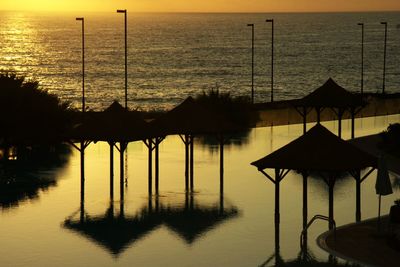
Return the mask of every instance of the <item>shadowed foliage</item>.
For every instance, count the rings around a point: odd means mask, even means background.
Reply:
[[[213,88],[208,91],[196,96],[195,101],[212,111],[223,115],[225,119],[240,127],[237,128],[248,128],[251,124],[256,119],[251,111],[251,103],[250,98],[241,96],[237,97],[232,97],[229,92],[225,93],[221,93],[218,88]]]
[[[46,91],[40,89],[38,81],[27,81],[24,77],[11,73],[0,73],[0,124],[2,130],[0,134],[1,139],[0,143],[4,145],[41,144],[53,144],[62,140],[62,136],[67,126],[69,105],[65,103],[61,103],[57,96],[50,94]]]

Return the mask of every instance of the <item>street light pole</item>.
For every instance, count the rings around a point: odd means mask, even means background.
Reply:
[[[272,30],[271,35],[271,102],[273,102],[273,91],[274,75],[273,77],[274,71],[274,20],[272,19],[267,19],[266,22],[271,23]]]
[[[361,96],[363,96],[363,85],[364,67],[364,23],[358,23],[358,25],[360,25],[362,30],[361,35]]]
[[[252,29],[252,54],[251,71],[251,96],[252,104],[254,104],[254,24],[247,24],[248,27],[249,25]]]
[[[128,106],[127,101],[128,103],[127,96],[127,60],[127,10],[125,9],[123,10],[117,10],[117,13],[123,13],[124,15],[124,25],[125,43],[125,109],[128,109]]]
[[[381,22],[381,24],[385,26],[385,30],[384,45],[384,55],[383,72],[383,81],[382,94],[386,93],[385,92],[385,83],[386,67],[386,55],[387,39],[387,22]]]
[[[85,111],[85,90],[84,86],[85,82],[85,49],[84,30],[84,18],[82,17],[76,18],[77,21],[81,21],[82,23],[82,112],[84,115]]]

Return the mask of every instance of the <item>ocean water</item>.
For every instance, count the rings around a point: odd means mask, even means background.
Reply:
[[[356,23],[365,22],[365,71],[364,90],[368,92],[382,91],[384,28],[379,22],[388,21],[386,92],[398,92],[400,83],[400,13],[346,13],[252,14],[148,14],[128,12],[128,93],[129,107],[133,109],[150,110],[169,109],[189,95],[195,95],[211,88],[218,88],[233,95],[251,95],[251,30],[247,23],[255,23],[255,102],[264,102],[270,100],[270,89],[271,25],[264,20],[272,17],[275,21],[275,74],[274,78],[275,100],[301,97],[315,89],[331,77],[348,90],[360,91],[361,37],[361,27]],[[86,101],[90,109],[100,110],[106,107],[114,100],[124,101],[124,31],[123,14],[111,13],[55,13],[0,12],[0,69],[15,71],[41,82],[42,88],[58,95],[79,109],[81,93],[81,25],[74,17],[85,16],[86,68]]]

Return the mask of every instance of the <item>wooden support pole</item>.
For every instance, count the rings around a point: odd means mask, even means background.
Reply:
[[[317,123],[320,124],[321,118],[320,120],[321,110],[318,106],[318,108],[316,108],[317,118]]]
[[[361,184],[360,171],[357,171],[355,176],[356,184],[356,222],[360,222],[361,220]]]
[[[156,138],[155,149],[155,190],[157,196],[159,193],[159,145],[160,141],[157,139]]]
[[[279,189],[280,182],[279,169],[275,169],[275,224],[276,226],[279,225],[280,221],[280,211],[279,213],[280,207],[280,202],[279,204],[280,198],[280,187]]]
[[[152,152],[153,146],[152,139],[149,138],[148,141],[148,176],[148,191],[150,197],[152,194]]]
[[[125,144],[124,142],[120,142],[120,178],[120,202],[122,203],[124,199],[124,156]]]
[[[329,177],[328,185],[329,187],[329,230],[331,230],[333,229],[334,211],[334,179],[333,177]]]
[[[220,136],[220,194],[223,194],[224,182],[224,137],[222,133]]]
[[[338,112],[338,137],[341,138],[342,128],[342,117],[343,113],[342,109],[339,109]]]
[[[189,140],[189,135],[185,135],[184,137],[185,151],[185,189],[188,193],[189,189],[189,144],[190,138]]]
[[[189,138],[190,140],[190,168],[189,166],[190,174],[190,189],[193,193],[194,189],[194,136],[192,135],[191,134]]]
[[[80,217],[81,215],[80,220],[83,221],[84,219],[84,212],[85,192],[85,155],[84,150],[85,152],[85,146],[84,141],[81,141],[80,146],[80,171],[81,175],[80,180],[80,208],[81,210]]]
[[[110,148],[110,200],[113,201],[114,197],[114,144],[113,142],[109,142]]]
[[[304,105],[303,110],[303,134],[305,134],[307,130],[306,126],[307,120],[307,109]]]
[[[355,109],[353,108],[351,108],[351,139],[354,139],[355,137]]]

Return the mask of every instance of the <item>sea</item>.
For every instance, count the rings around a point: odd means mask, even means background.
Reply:
[[[362,35],[360,23],[364,23],[364,92],[382,92],[383,86],[385,27],[380,22],[388,22],[387,39],[385,93],[399,92],[400,78],[400,12],[370,13],[259,13],[255,14],[199,13],[136,13],[127,11],[128,105],[130,109],[143,110],[168,110],[188,96],[195,96],[211,89],[217,89],[235,96],[251,96],[252,32],[248,24],[254,24],[254,86],[255,102],[270,102],[271,86],[271,54],[272,34],[271,23],[267,23],[265,19],[274,19],[274,101],[302,97],[320,86],[330,77],[346,89],[356,92],[361,90],[361,51]],[[40,82],[41,88],[55,94],[75,108],[80,108],[82,93],[82,30],[80,21],[76,21],[76,17],[85,17],[85,92],[88,109],[103,110],[115,100],[124,102],[125,74],[124,16],[113,11],[106,13],[38,13],[1,11],[0,16],[0,70],[14,72]]]

